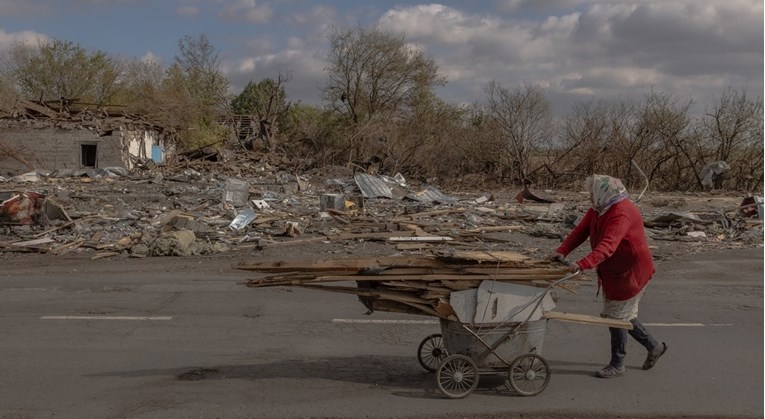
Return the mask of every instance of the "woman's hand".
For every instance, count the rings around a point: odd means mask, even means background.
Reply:
[[[559,253],[555,252],[550,254],[545,259],[550,262],[558,262],[566,265],[569,272],[574,273],[580,272],[581,270],[577,264],[573,262],[566,260],[564,256]]]
[[[566,261],[566,264],[570,273],[576,273],[581,272],[581,270],[579,266],[575,263]]]

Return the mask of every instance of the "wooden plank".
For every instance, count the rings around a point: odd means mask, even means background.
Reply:
[[[441,283],[452,290],[459,291],[478,287],[480,283],[480,280],[467,281],[465,280],[456,280],[452,281],[448,280],[442,280]]]
[[[80,239],[62,245],[55,248],[50,251],[57,255],[63,255],[79,247],[86,242],[84,239]]]
[[[374,299],[372,302],[372,312],[376,311],[398,313],[410,314],[419,315],[430,315],[425,313],[421,310],[405,304],[395,301]]]
[[[520,253],[507,251],[459,251],[445,256],[456,259],[485,262],[518,262],[518,263],[530,260],[530,258]]]
[[[451,209],[439,210],[402,215],[396,217],[391,221],[396,222],[404,222],[416,219],[414,218],[428,217],[436,215],[440,215],[460,213],[467,211],[467,208],[455,208]]]
[[[434,286],[430,283],[415,282],[403,281],[386,281],[384,282],[380,282],[380,286],[381,285],[387,286],[395,288],[406,288],[416,290],[423,290],[446,291],[451,291],[450,289],[438,286]]]
[[[420,310],[425,314],[428,315],[441,318],[441,314],[431,307],[423,304],[414,303],[405,301],[401,301],[403,304],[411,306]]]
[[[420,298],[412,294],[402,292],[388,291],[381,291],[373,289],[360,288],[337,286],[329,286],[306,284],[300,286],[305,288],[322,290],[334,292],[355,294],[361,296],[377,298],[396,301],[403,303],[428,304],[428,300]]]
[[[383,241],[392,237],[410,237],[415,235],[415,231],[396,231],[394,232],[382,232],[360,233],[346,233],[330,236],[326,236],[326,239],[333,241],[358,240],[358,239],[373,240],[378,240]]]
[[[324,259],[317,260],[313,259],[241,261],[235,267],[239,269],[267,272],[289,272],[293,271],[314,272],[336,270],[360,271],[366,269],[384,269],[386,272],[401,268],[437,268],[462,272],[469,270],[476,272],[499,270],[510,272],[531,272],[535,270],[542,273],[565,273],[569,269],[560,265],[540,261],[532,263],[528,262],[517,262],[528,258],[515,252],[457,251],[454,255],[430,256],[419,255],[333,259],[328,260]],[[491,263],[482,263],[486,261],[491,261]],[[515,262],[506,262],[511,259]]]
[[[426,291],[419,293],[419,297],[427,300],[431,300],[431,299],[435,300],[447,297],[450,293],[450,291],[442,291],[426,290]]]
[[[486,265],[484,266],[459,268],[459,273],[468,274],[472,274],[487,275],[491,274],[504,275],[502,274],[511,275],[509,274],[520,275],[539,276],[556,275],[562,278],[569,273],[569,268],[559,268],[555,269],[543,268],[536,268],[532,267],[528,268],[510,268],[496,267]]]
[[[39,245],[46,244],[54,242],[54,240],[50,238],[41,238],[39,239],[30,240],[24,241],[19,241],[10,243],[11,246],[22,247],[33,247]]]
[[[455,240],[451,237],[441,236],[417,236],[405,237],[396,236],[392,237],[388,237],[388,241],[393,242],[424,242],[428,243],[450,241]]]
[[[250,287],[262,287],[285,286],[291,285],[300,286],[319,283],[353,281],[362,282],[393,281],[425,281],[429,282],[440,281],[476,281],[493,280],[501,282],[524,282],[530,285],[536,285],[539,280],[553,280],[560,279],[560,276],[554,275],[537,275],[533,276],[523,275],[417,275],[393,277],[389,276],[341,275],[315,276],[316,275],[284,275],[286,276],[270,277],[249,280],[247,284]]]
[[[459,231],[459,235],[468,234],[466,235],[475,234],[479,234],[491,232],[498,232],[509,231],[520,230],[525,227],[521,225],[507,225],[503,226],[489,226]]]
[[[44,106],[42,106],[25,99],[19,99],[18,103],[22,106],[28,110],[31,110],[46,116],[50,118],[54,119],[58,117],[58,113]]]
[[[312,272],[339,270],[359,271],[373,267],[443,267],[444,263],[432,257],[426,257],[393,256],[389,257],[379,257],[336,259],[328,260],[324,259],[318,260],[311,259],[293,260],[274,260],[239,262],[236,266],[237,269],[250,270],[264,272],[289,272],[293,271]]]
[[[385,276],[385,281],[401,280],[402,281],[442,281],[479,280],[516,281],[551,280],[560,279],[562,276],[555,274],[539,274],[535,275],[513,274],[489,274],[483,275],[443,274],[437,274],[431,275],[413,275]],[[381,276],[377,275],[336,275],[334,276],[320,276],[316,278],[316,282],[360,281],[377,281],[381,280]]]
[[[103,253],[98,253],[90,258],[91,260],[95,260],[103,258],[118,256],[120,255],[120,252],[101,252]]]
[[[396,245],[396,249],[400,251],[415,250],[421,250],[433,248],[433,245],[426,243],[399,243]]]
[[[633,327],[629,321],[624,321],[599,317],[595,316],[562,312],[548,311],[544,311],[544,317],[548,319],[565,321],[593,325],[625,329],[631,330]]]

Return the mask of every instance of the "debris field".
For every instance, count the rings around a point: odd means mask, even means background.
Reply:
[[[0,252],[33,252],[58,255],[74,252],[87,254],[91,259],[110,258],[205,255],[229,252],[274,259],[301,257],[301,247],[318,247],[333,258],[350,256],[408,254],[426,255],[446,251],[511,251],[539,259],[557,246],[588,208],[587,195],[581,191],[511,189],[471,190],[464,186],[448,191],[433,185],[410,185],[402,175],[391,176],[356,173],[346,167],[329,167],[295,175],[290,163],[275,157],[244,157],[216,161],[181,159],[172,165],[138,165],[130,171],[123,168],[102,168],[47,172],[40,170],[0,180]],[[649,240],[657,259],[722,247],[762,247],[762,198],[746,194],[714,192],[661,194],[650,192],[639,202]]]

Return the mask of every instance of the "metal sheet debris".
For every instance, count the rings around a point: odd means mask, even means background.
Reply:
[[[427,203],[450,204],[457,202],[457,199],[443,194],[440,190],[432,186],[428,185],[422,190],[418,192],[412,194],[406,195],[405,199],[416,201],[422,203]]]
[[[392,199],[393,195],[392,191],[388,185],[383,180],[378,177],[366,174],[355,174],[354,179],[360,190],[364,198],[385,198]]]
[[[254,221],[256,217],[256,213],[250,208],[246,208],[233,219],[229,226],[233,230],[238,231],[243,229],[253,221]]]

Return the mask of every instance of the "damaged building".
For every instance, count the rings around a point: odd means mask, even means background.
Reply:
[[[0,108],[0,175],[11,176],[35,170],[57,171],[113,167],[122,167],[130,169],[141,162],[151,160],[157,163],[163,162],[169,149],[163,129],[137,116],[108,110],[104,108],[98,110],[67,100],[39,102],[19,99],[12,104]]]

